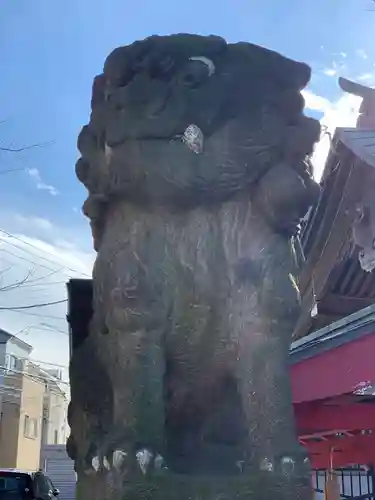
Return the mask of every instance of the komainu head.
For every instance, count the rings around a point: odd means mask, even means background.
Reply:
[[[319,123],[303,115],[304,101],[300,92],[310,80],[310,67],[286,58],[277,53],[249,43],[227,44],[221,37],[182,35],[153,37],[113,51],[106,60],[103,73],[94,79],[90,123],[83,128],[77,144],[82,156],[76,166],[77,176],[89,190],[89,199],[85,206],[86,213],[93,220],[100,220],[113,200],[121,198],[137,204],[162,204],[187,208],[202,204],[223,202],[242,192],[251,192],[264,179],[276,180],[269,173],[276,165],[284,177],[286,170],[301,181],[293,180],[293,192],[284,195],[298,210],[286,217],[300,218],[316,196],[307,159],[320,135]],[[268,200],[258,203],[263,207],[272,201]],[[282,182],[282,189],[288,190],[288,183]],[[270,192],[269,186],[263,186],[263,192]]]

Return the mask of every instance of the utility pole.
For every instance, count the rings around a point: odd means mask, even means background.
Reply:
[[[43,396],[42,407],[42,417],[41,430],[40,453],[40,467],[43,468],[43,462],[42,464],[43,454],[43,448],[46,443],[47,445],[48,438],[48,434],[49,412],[49,400],[50,402],[49,393],[49,384],[47,380],[45,380],[45,391]]]

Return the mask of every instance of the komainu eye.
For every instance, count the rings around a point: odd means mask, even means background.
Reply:
[[[208,58],[201,56],[203,57],[191,57],[185,66],[182,72],[181,76],[181,80],[184,85],[191,88],[196,88],[208,78],[215,72],[215,67],[212,61]]]

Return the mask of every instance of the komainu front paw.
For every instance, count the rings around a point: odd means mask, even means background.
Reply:
[[[131,469],[140,472],[145,476],[161,470],[167,470],[167,467],[163,458],[159,453],[155,453],[145,448],[143,448],[135,452],[124,451],[123,449],[116,449],[106,455],[100,454],[96,454],[91,458],[90,465],[85,472],[89,474],[101,472],[106,472],[115,471],[119,473],[126,473]]]
[[[112,471],[116,471],[120,473],[124,473],[131,468],[131,453],[128,447],[121,443],[114,443],[109,440],[104,440],[100,443],[92,443],[84,459],[84,473],[89,475],[91,474],[102,473]]]
[[[128,473],[146,475],[162,471],[167,469],[165,461],[162,455],[150,447],[142,446],[137,447],[128,439],[124,435],[124,429],[119,435],[119,429],[116,429],[110,434],[105,435],[99,442],[91,445],[85,459],[85,474],[92,474],[94,473],[115,471],[122,474]]]
[[[299,451],[295,451],[277,456],[273,458],[267,457],[261,458],[260,467],[261,471],[279,474],[289,479],[296,477],[303,477],[310,474],[311,465],[308,457],[305,451],[302,449]]]
[[[129,457],[129,453],[126,451],[117,449],[107,455],[94,455],[91,460],[91,468],[87,470],[89,473],[94,472],[102,472],[114,470],[118,472],[124,472],[130,468]]]
[[[168,468],[165,463],[164,458],[159,453],[155,453],[150,450],[146,448],[142,448],[135,453],[135,456],[142,474],[145,475],[153,472],[154,471],[167,470]]]

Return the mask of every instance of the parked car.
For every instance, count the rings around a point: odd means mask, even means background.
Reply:
[[[30,472],[16,469],[0,469],[0,500],[50,500],[59,495],[59,490],[55,488],[50,479],[41,471]]]

